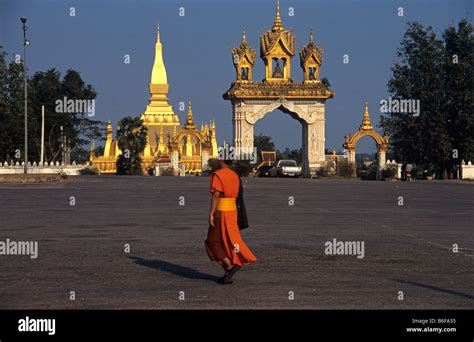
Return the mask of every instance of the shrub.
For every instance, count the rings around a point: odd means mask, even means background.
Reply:
[[[355,170],[354,165],[353,163],[349,163],[348,161],[340,161],[337,165],[337,175],[341,177],[348,178],[349,178],[353,177],[354,171]]]
[[[100,173],[97,168],[91,167],[87,167],[80,170],[79,169],[79,174],[82,175],[99,175]]]
[[[316,174],[317,177],[329,177],[334,175],[335,174],[334,169],[335,171],[335,166],[333,161],[329,162],[327,162],[324,166],[317,169]]]
[[[117,174],[120,175],[143,175],[143,171],[141,167],[141,158],[139,155],[132,157],[127,158],[122,153],[117,159],[116,165],[117,167]]]
[[[391,179],[395,177],[397,171],[393,168],[386,168],[384,170],[383,168],[381,175],[383,180],[384,179]]]

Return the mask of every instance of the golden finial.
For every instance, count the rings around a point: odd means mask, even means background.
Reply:
[[[366,101],[365,104],[365,109],[362,122],[360,126],[360,130],[372,130],[373,128],[370,118],[369,112],[368,109],[368,101]]]
[[[246,33],[245,29],[243,29],[242,38],[242,42],[245,43],[246,43]]]
[[[279,0],[277,0],[277,4],[276,15],[275,20],[273,25],[272,30],[275,31],[283,29],[283,27],[280,15],[280,4]]]
[[[160,30],[159,23],[158,21],[157,28],[157,41],[160,42]]]
[[[192,124],[193,123],[193,119],[192,108],[191,102],[189,99],[188,104],[187,119],[186,123],[188,124]]]
[[[310,31],[310,44],[314,44],[314,39],[313,30],[311,26]]]

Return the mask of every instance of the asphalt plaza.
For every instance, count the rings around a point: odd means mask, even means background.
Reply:
[[[0,184],[0,240],[38,241],[38,256],[0,255],[0,309],[197,308],[294,308],[339,309],[468,309],[474,308],[473,269],[474,248],[473,225],[473,183],[453,181],[416,181],[412,182],[244,178],[244,188],[250,228],[243,231],[244,239],[259,260],[238,272],[232,285],[223,286],[215,283],[222,270],[208,260],[203,244],[208,230],[209,180],[205,177],[156,177],[85,176],[69,178],[65,183],[39,184]],[[364,257],[325,254],[325,243],[335,240],[364,242]]]

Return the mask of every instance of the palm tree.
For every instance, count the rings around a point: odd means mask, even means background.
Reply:
[[[117,140],[118,146],[123,153],[117,158],[117,174],[138,175],[142,174],[140,153],[143,152],[146,145],[147,127],[143,125],[143,120],[139,117],[133,118],[129,116],[122,119],[118,122],[117,135]]]

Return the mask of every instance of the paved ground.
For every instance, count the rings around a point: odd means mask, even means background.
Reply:
[[[25,256],[0,256],[0,309],[28,308],[274,308],[361,309],[370,308],[425,309],[474,308],[473,270],[474,250],[473,221],[474,183],[414,181],[410,183],[293,179],[246,179],[244,187],[251,228],[243,232],[244,238],[259,260],[237,274],[233,285],[223,286],[214,283],[222,271],[209,261],[202,245],[206,237],[209,199],[207,178],[129,177],[78,177],[61,184],[15,185],[0,185],[0,240],[38,240],[39,256],[36,260]],[[334,240],[365,241],[365,257],[325,255],[325,242]],[[76,301],[69,301],[70,290],[76,292]],[[295,206],[288,206],[289,196],[294,196]],[[129,255],[123,251],[126,243],[132,247]],[[459,244],[459,253],[453,253],[452,244]],[[404,301],[397,300],[399,290],[403,291]],[[184,196],[185,206],[179,206],[179,196]],[[75,196],[76,206],[70,206],[71,196]],[[403,196],[404,206],[398,206],[399,196]],[[184,291],[185,300],[179,300],[179,291]],[[294,292],[294,300],[288,300],[290,290]]]

